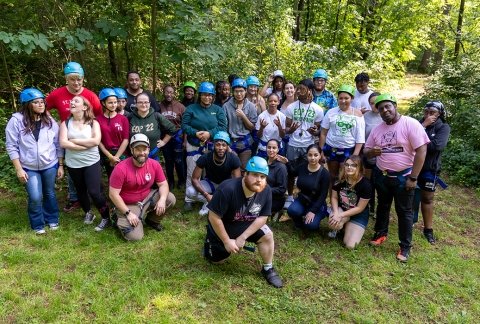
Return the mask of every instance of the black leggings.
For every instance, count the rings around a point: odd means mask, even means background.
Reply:
[[[80,204],[85,213],[91,210],[91,206],[90,197],[91,197],[95,206],[98,210],[103,218],[109,218],[109,212],[105,196],[103,192],[102,180],[101,165],[100,160],[92,165],[80,168],[72,168],[68,167],[68,171],[74,183]]]

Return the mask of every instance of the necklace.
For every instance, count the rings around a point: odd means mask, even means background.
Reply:
[[[220,166],[222,166],[224,163],[226,159],[226,154],[222,161],[221,162],[217,162],[217,160],[215,158],[215,154],[212,154],[212,159],[215,165]]]

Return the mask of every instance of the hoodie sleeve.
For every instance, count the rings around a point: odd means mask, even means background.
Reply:
[[[176,130],[176,128],[174,124],[164,117],[161,113],[157,112],[155,112],[155,113],[160,125],[159,125],[162,131],[163,133],[163,131],[169,135],[173,136],[175,134]]]
[[[20,129],[21,121],[17,117],[13,116],[12,117],[7,124],[5,131],[6,135],[6,149],[9,156],[10,160],[18,159],[20,158],[19,145]]]
[[[189,107],[188,106],[185,112],[182,117],[182,121],[181,126],[182,130],[189,136],[195,136],[198,131],[198,130],[190,126],[190,125],[192,118],[192,109]]]

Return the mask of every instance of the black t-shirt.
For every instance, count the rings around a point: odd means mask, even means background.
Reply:
[[[321,206],[325,204],[329,189],[330,179],[329,172],[322,166],[318,171],[312,172],[308,171],[308,163],[302,163],[294,170],[293,174],[298,176],[296,185],[300,191],[299,197],[300,196],[311,203],[308,204],[308,211],[312,212],[316,214],[320,209]]]
[[[197,160],[196,165],[200,168],[205,170],[205,177],[214,183],[219,184],[228,179],[232,178],[232,171],[240,167],[241,163],[237,155],[230,152],[226,152],[226,158],[223,164],[219,166],[215,164],[213,160],[213,156],[214,152],[212,151],[204,155],[203,155]]]
[[[207,205],[208,209],[221,217],[226,229],[237,224],[241,224],[246,222],[250,223],[260,216],[271,216],[271,189],[267,184],[263,191],[255,194],[251,198],[246,198],[242,187],[242,178],[235,178],[233,179],[229,179],[221,183],[217,188],[211,200]]]
[[[351,189],[349,185],[346,181],[341,182],[337,182],[332,186],[332,190],[336,191],[338,196],[338,200],[339,206],[345,211],[353,208],[357,206],[359,199],[370,199],[372,194],[372,189],[369,180],[364,177]]]
[[[130,113],[132,112],[134,107],[136,107],[136,97],[139,95],[135,96],[131,94],[125,89],[127,93],[127,103],[124,109],[126,111]],[[155,109],[153,110],[156,112],[160,112],[160,109],[155,97],[149,91],[143,90],[142,89],[142,93],[144,93],[148,95],[149,96],[150,106]]]

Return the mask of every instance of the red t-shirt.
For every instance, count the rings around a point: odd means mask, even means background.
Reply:
[[[133,164],[133,158],[129,157],[118,164],[114,168],[110,178],[110,186],[116,189],[120,189],[120,195],[125,204],[134,204],[144,200],[149,193],[153,184],[165,181],[166,179],[161,166],[157,161],[149,158],[145,164],[141,167],[138,167]]]
[[[107,150],[118,149],[123,141],[124,140],[129,138],[129,121],[125,116],[118,114],[114,117],[109,119],[102,114],[102,115],[97,116],[97,120],[99,123],[101,131],[101,141]]]
[[[48,110],[57,109],[61,122],[65,121],[70,115],[70,103],[72,99],[76,96],[68,91],[67,86],[63,86],[52,91],[46,98],[46,105]],[[80,95],[87,99],[91,104],[93,108],[93,112],[95,116],[97,116],[103,113],[101,104],[96,94],[87,88],[83,88],[82,92],[77,95]]]

